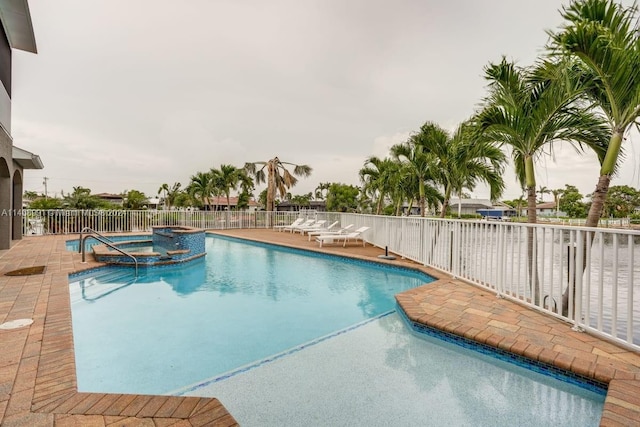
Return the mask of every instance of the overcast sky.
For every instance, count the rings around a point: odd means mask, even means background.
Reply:
[[[264,161],[278,155],[282,161],[310,165],[314,172],[291,190],[294,195],[312,191],[320,181],[359,185],[358,172],[369,155],[386,156],[391,145],[403,141],[428,120],[452,130],[475,111],[486,92],[482,68],[504,55],[524,66],[533,63],[547,41],[545,30],[556,29],[561,22],[558,0],[386,0],[181,0],[29,0],[39,54],[13,51],[12,133],[15,145],[41,156],[45,169],[25,171],[25,190],[44,192],[45,176],[49,195],[70,192],[73,186],[89,187],[93,193],[138,190],[153,198],[162,183],[187,185],[192,174],[228,163],[240,167],[247,161]],[[574,184],[585,194],[594,191],[599,169],[594,154],[578,157],[571,149],[562,149],[537,165],[537,185],[555,189]],[[638,150],[629,149],[622,173],[611,184],[640,187]],[[505,199],[517,198],[522,193],[511,170],[507,172]],[[488,190],[480,187],[471,193],[476,197],[488,197]]]

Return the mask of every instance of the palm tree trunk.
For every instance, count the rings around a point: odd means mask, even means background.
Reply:
[[[426,205],[425,198],[425,194],[424,183],[421,181],[419,185],[420,206],[421,216],[421,217],[425,217],[425,209]]]
[[[603,212],[606,198],[609,188],[613,172],[618,159],[623,138],[624,130],[615,130],[611,137],[607,151],[601,167],[600,174],[596,188],[593,194],[592,201],[585,225],[587,227],[597,227]],[[575,286],[575,276],[572,283],[568,283],[566,288],[562,296],[562,314],[568,316],[569,301],[570,295],[575,302],[576,291]],[[587,266],[586,257],[586,246],[574,249],[583,255],[583,270],[580,274],[584,274],[584,270]],[[584,241],[584,246],[591,234],[588,231]],[[594,239],[590,238],[592,244]]]
[[[275,167],[270,160],[267,166],[268,170],[267,195],[267,211],[274,211],[275,190],[276,192],[275,179]]]
[[[527,250],[528,264],[527,262],[530,288],[534,304],[538,305],[539,301],[539,279],[537,273],[537,260],[534,253],[536,238],[535,227],[530,225],[527,229]],[[536,194],[535,185],[527,187],[527,213],[528,223],[535,224],[537,220],[536,209]]]
[[[600,175],[596,188],[593,194],[592,201],[585,225],[587,227],[597,227],[600,218],[604,209],[604,206],[611,180],[611,175]]]
[[[376,215],[380,215],[382,210],[382,204],[384,195],[381,191],[381,193],[376,204]]]
[[[608,191],[612,175],[614,171],[618,159],[623,138],[623,130],[616,130],[611,136],[607,152],[601,166],[600,175],[597,185],[592,198],[592,201],[585,226],[590,227],[597,227],[604,208],[604,204]]]
[[[444,197],[442,208],[440,215],[440,218],[444,218],[448,209],[450,200],[451,191],[451,187],[447,186]]]

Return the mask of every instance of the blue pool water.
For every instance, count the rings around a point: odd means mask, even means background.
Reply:
[[[177,267],[150,268],[135,281],[129,269],[110,269],[71,279],[70,287],[78,385],[80,391],[162,394],[173,393],[219,397],[243,425],[358,425],[348,421],[348,413],[361,421],[368,417],[375,422],[366,425],[389,425],[402,420],[402,425],[438,425],[427,422],[438,411],[441,420],[469,420],[474,425],[523,425],[535,420],[535,425],[598,425],[604,399],[603,392],[593,392],[457,346],[435,345],[418,336],[392,312],[395,308],[394,294],[430,281],[429,277],[416,272],[257,244],[246,244],[230,238],[208,237],[206,243],[207,258]],[[342,421],[326,424],[331,416]]]
[[[131,241],[140,240],[147,240],[151,239],[151,234],[147,234],[145,235],[130,235],[108,236],[107,237],[110,241],[115,242]],[[77,252],[79,249],[79,242],[76,238],[76,240],[70,240],[65,242],[66,250]],[[88,254],[93,246],[103,244],[94,238],[87,238],[85,241],[85,249]]]
[[[421,273],[329,256],[312,256],[303,252],[242,243],[224,238],[207,237],[205,260],[178,267],[151,268],[135,281],[130,270],[106,270],[105,277],[78,277],[70,285],[79,390],[126,393],[160,394],[228,371],[389,311],[394,306],[396,293],[418,286],[433,279]]]

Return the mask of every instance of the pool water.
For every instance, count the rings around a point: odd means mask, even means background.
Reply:
[[[429,338],[419,337],[394,313],[396,293],[430,282],[431,278],[414,271],[218,237],[206,237],[207,258],[176,267],[152,268],[135,280],[130,269],[110,268],[90,276],[78,276],[71,279],[72,316],[79,391],[151,394],[177,394],[219,397],[242,425],[357,425],[367,417],[376,425],[386,425],[407,418],[401,425],[435,425],[454,422],[487,420],[476,425],[518,425],[523,419],[534,420],[536,425],[598,425],[604,401],[604,392],[587,390],[460,347]],[[438,412],[441,422],[430,424],[430,414]]]
[[[394,294],[433,280],[422,273],[329,256],[313,256],[304,252],[253,244],[244,244],[231,239],[208,237],[206,241],[206,258],[180,267],[151,268],[135,281],[132,270],[105,270],[104,276],[76,278],[70,285],[72,316],[79,390],[118,393],[161,394],[237,368],[389,311],[395,305]]]
[[[112,242],[134,241],[139,240],[147,240],[151,239],[151,234],[144,235],[129,235],[109,236],[105,236]],[[91,248],[96,245],[100,245],[103,243],[90,236],[85,239],[85,250],[87,253],[91,252]],[[74,240],[69,240],[65,242],[65,246],[67,250],[77,252],[79,249],[79,243],[78,238]]]

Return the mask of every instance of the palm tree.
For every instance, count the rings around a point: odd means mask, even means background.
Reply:
[[[196,175],[190,177],[190,183],[188,187],[188,191],[191,196],[197,199],[202,203],[203,209],[207,210],[206,209],[206,200],[212,193],[211,183],[212,181],[210,173],[206,172],[197,172]]]
[[[234,166],[226,164],[222,164],[219,169],[211,169],[211,174],[215,182],[218,189],[225,194],[227,202],[227,211],[230,211],[230,193],[232,189],[235,190],[239,184],[240,178],[240,173],[241,169],[239,169]]]
[[[163,193],[164,194],[163,198],[165,210],[166,210],[167,206],[167,195],[169,191],[169,186],[167,183],[163,183],[159,188],[157,194],[160,195]]]
[[[376,156],[370,156],[365,162],[363,168],[360,168],[359,175],[363,185],[362,189],[363,193],[370,195],[375,204],[375,214],[379,216],[382,212],[385,198],[391,194],[393,188],[392,179],[398,171],[399,167],[399,163],[388,158],[382,159]]]
[[[315,199],[318,200],[325,200],[326,198],[327,193],[332,183],[328,182],[324,182],[326,183],[319,183],[315,190]]]
[[[543,154],[546,148],[551,151],[553,142],[569,141],[576,150],[581,151],[585,145],[590,147],[601,157],[606,141],[606,126],[600,118],[578,102],[586,87],[584,81],[576,78],[569,64],[561,63],[542,62],[534,69],[520,68],[503,58],[499,64],[489,64],[485,69],[485,77],[489,82],[489,94],[485,100],[483,110],[479,112],[476,118],[478,127],[485,137],[510,148],[518,180],[527,192],[527,216],[530,223],[536,223],[536,197],[535,160]]]
[[[539,186],[539,189],[537,190],[537,194],[539,194],[540,198],[539,197],[539,202],[542,203],[544,202],[544,195],[547,194],[551,194],[551,190],[550,190],[545,186]]]
[[[295,176],[307,177],[311,174],[312,168],[307,165],[298,165],[291,163],[281,161],[278,157],[266,161],[262,161],[246,163],[244,167],[247,172],[255,177],[257,183],[267,182],[267,211],[273,211],[277,192],[283,199],[286,194],[288,189],[295,185],[298,180]],[[294,166],[293,173],[289,172],[285,165],[290,165]]]
[[[565,190],[561,189],[552,189],[554,190],[550,190],[550,191],[554,198],[554,202],[556,209],[556,216],[558,216],[559,210],[559,205],[560,199]]]
[[[579,102],[584,90],[588,87],[583,80],[577,78],[570,63],[541,62],[535,69],[520,68],[503,58],[499,64],[489,64],[485,69],[485,76],[489,83],[489,94],[485,100],[484,108],[477,116],[478,127],[486,137],[510,148],[517,177],[527,194],[527,217],[529,223],[536,223],[536,195],[535,160],[548,150],[553,150],[552,142],[569,141],[576,150],[581,150],[585,144],[600,154],[606,142],[606,127],[600,118],[593,114],[590,109]],[[539,302],[539,286],[534,273],[536,262],[534,256],[535,228],[527,229],[528,274],[531,281],[530,286],[535,302]]]
[[[436,159],[437,155],[433,154],[437,149],[447,144],[448,139],[448,133],[433,123],[427,122],[421,128],[420,132],[411,136],[406,142],[395,145],[391,147],[391,151],[393,158],[402,163],[407,167],[411,174],[415,176],[418,184],[418,193],[421,216],[425,217],[426,209],[426,187],[429,181],[433,183]]]
[[[557,33],[549,32],[551,40],[550,49],[555,53],[561,55],[569,54],[578,59],[585,77],[592,81],[593,85],[587,93],[606,117],[609,125],[609,141],[604,159],[601,165],[599,179],[592,197],[592,201],[585,226],[596,227],[602,214],[612,175],[615,173],[625,134],[636,121],[640,113],[640,37],[638,33],[637,4],[627,8],[611,0],[584,0],[572,2],[568,7],[563,7],[561,13],[566,22]]]
[[[491,141],[485,139],[474,130],[472,122],[468,121],[459,125],[454,134],[446,143],[435,147],[433,152],[436,171],[436,181],[442,184],[444,188],[444,194],[441,215],[444,218],[452,194],[456,194],[460,201],[463,197],[463,190],[473,191],[479,182],[484,182],[490,187],[490,200],[496,200],[502,195],[505,186],[503,177],[503,173],[506,162],[506,157],[502,150]],[[461,214],[461,203],[458,203],[458,218]]]
[[[181,183],[179,182],[174,182],[174,184],[169,188],[168,189],[166,193],[166,202],[165,206],[171,207],[174,206],[176,199],[180,193]]]

